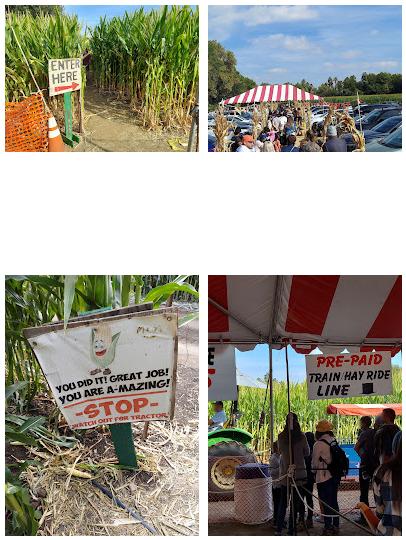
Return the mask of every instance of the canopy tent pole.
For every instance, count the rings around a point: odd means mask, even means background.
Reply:
[[[293,438],[292,434],[293,428],[293,418],[291,415],[290,388],[289,368],[288,357],[288,343],[285,348],[286,376],[287,385],[288,403],[288,418],[289,456],[289,463],[290,467],[294,464],[293,453],[293,446],[292,448]],[[292,519],[293,527],[293,535],[297,535],[296,526],[296,518],[294,506],[294,499],[295,493],[293,488],[292,490],[291,481],[288,474],[287,481],[287,498],[290,516],[288,518],[288,524],[291,518]],[[289,503],[289,498],[290,500],[290,506]]]
[[[273,453],[274,431],[274,420],[273,397],[273,356],[271,343],[268,345],[269,349],[269,373],[268,377],[269,385],[270,409],[270,452]]]

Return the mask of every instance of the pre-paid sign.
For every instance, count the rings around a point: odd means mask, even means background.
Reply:
[[[49,79],[49,95],[53,96],[80,89],[81,85],[81,69],[82,63],[81,59],[50,59],[48,67]]]
[[[366,353],[331,355],[306,355],[306,367],[308,396],[308,400],[342,398],[360,396],[383,395],[390,395],[392,391],[391,352],[372,352]]]
[[[177,316],[175,312],[129,317],[86,321],[82,326],[56,330],[28,338],[46,377],[59,407],[72,429],[86,429],[101,425],[142,421],[169,420],[173,414],[176,361]]]

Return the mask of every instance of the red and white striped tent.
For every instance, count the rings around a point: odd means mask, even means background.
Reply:
[[[401,348],[401,276],[209,276],[208,294],[209,298],[209,342],[232,343],[240,350],[251,350],[259,343],[269,343],[273,349],[279,349],[290,343],[297,352],[308,353],[318,347],[325,353],[338,354],[344,350],[352,351],[390,350],[394,356]]]
[[[301,101],[320,101],[323,99],[314,94],[298,88],[290,84],[277,84],[275,85],[261,85],[251,89],[243,93],[227,99],[222,103],[231,105],[248,104],[266,102]]]

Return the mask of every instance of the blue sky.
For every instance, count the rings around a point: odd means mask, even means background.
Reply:
[[[277,6],[256,6],[209,6],[209,38],[219,41],[225,48],[233,51],[237,59],[237,69],[244,75],[254,79],[257,83],[266,82],[273,83],[296,82],[304,79],[317,85],[326,81],[329,76],[340,78],[353,74],[359,77],[363,71],[401,73],[401,6],[319,6],[315,5]]]
[[[84,29],[86,26],[93,27],[98,23],[101,17],[107,16],[107,18],[111,18],[115,16],[122,16],[126,11],[131,12],[143,7],[146,12],[161,7],[158,5],[143,5],[145,6],[137,5],[65,5],[64,8],[65,12],[69,14],[74,14],[78,15],[79,19],[82,23]]]
[[[263,377],[268,371],[269,358],[267,345],[258,345],[254,350],[246,352],[241,352],[236,349],[236,359],[237,367],[245,374],[250,376],[255,379],[259,377]],[[295,382],[301,382],[306,379],[305,360],[304,355],[298,354],[290,346],[288,352],[290,381]],[[274,379],[281,380],[286,380],[285,359],[285,350],[273,350],[273,363]],[[401,366],[402,362],[401,353],[398,353],[392,360],[392,366]]]

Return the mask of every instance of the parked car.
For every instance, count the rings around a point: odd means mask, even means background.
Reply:
[[[354,117],[357,118],[360,116],[364,116],[368,113],[376,109],[380,109],[393,107],[399,105],[395,102],[389,102],[385,103],[365,104],[358,105],[354,107]]]
[[[402,148],[402,127],[401,125],[384,138],[374,140],[366,144],[366,152],[385,152],[400,151]]]
[[[383,120],[387,118],[401,114],[401,106],[393,106],[389,107],[383,106],[385,107],[376,108],[365,115],[364,117],[355,119],[355,123],[358,130],[362,125],[362,129],[365,130],[370,129],[379,123]]]
[[[388,135],[394,131],[402,122],[402,115],[393,116],[384,120],[371,129],[363,132],[365,138],[365,142],[367,143],[377,139],[382,138]],[[355,150],[356,146],[353,138],[350,133],[346,133],[341,136],[346,140],[347,146],[347,151],[351,152]]]

